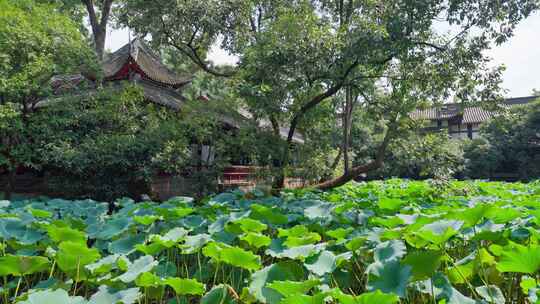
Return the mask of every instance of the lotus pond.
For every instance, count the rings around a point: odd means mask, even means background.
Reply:
[[[89,200],[69,201],[58,199],[8,202],[0,200],[0,302],[28,304],[193,303],[314,303],[538,303],[540,259],[540,183],[454,182],[445,185],[403,180],[350,184],[330,192],[296,191],[286,192],[280,197],[269,197],[260,192],[227,192],[198,202],[180,196],[163,203],[143,202],[121,199],[114,203],[114,213],[108,214],[109,204]]]

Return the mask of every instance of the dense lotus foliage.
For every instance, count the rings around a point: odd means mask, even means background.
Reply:
[[[540,183],[456,182],[445,184],[399,180],[350,184],[330,192],[296,191],[286,192],[280,197],[269,197],[258,191],[243,193],[239,191],[224,193],[199,202],[181,196],[162,203],[140,202],[124,199],[115,202],[114,211],[108,215],[109,205],[89,200],[77,201],[35,199],[28,201],[0,201],[0,302],[25,304],[196,303],[216,304],[245,303],[367,303],[371,304],[398,303],[538,303],[538,282],[540,266]]]

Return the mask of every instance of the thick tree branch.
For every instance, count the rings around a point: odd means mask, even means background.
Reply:
[[[291,121],[290,127],[287,138],[287,141],[290,145],[294,136],[297,126],[304,114],[313,108],[326,99],[336,94],[346,83],[348,77],[352,71],[361,63],[358,61],[356,61],[350,65],[337,83],[326,91],[314,97],[308,102],[300,108],[300,109],[293,117]],[[379,61],[373,62],[375,64],[384,64],[392,60],[396,55],[392,54],[387,57]]]
[[[270,115],[269,119],[271,123],[273,129],[274,135],[279,137],[280,135],[280,128],[279,123],[274,115]]]
[[[371,161],[363,165],[357,166],[352,168],[346,173],[334,179],[320,183],[314,187],[321,190],[326,190],[334,188],[345,184],[358,176],[363,173],[366,173],[373,170],[378,168],[382,165],[384,160],[384,156],[393,136],[394,136],[395,128],[394,123],[391,123],[389,129],[388,129],[382,142],[377,151],[375,158]]]
[[[104,30],[107,26],[109,18],[111,11],[112,5],[114,1],[115,0],[104,0],[102,8],[101,15],[100,27]]]
[[[348,76],[352,71],[355,68],[360,64],[356,61],[350,65],[336,85],[333,86],[324,92],[318,95],[313,98],[307,103],[301,107],[299,111],[296,113],[291,121],[290,128],[288,133],[287,142],[291,143],[294,136],[295,131],[300,120],[306,112],[313,108],[326,99],[336,94],[343,86]]]
[[[335,170],[335,169],[339,163],[342,157],[341,158],[342,152],[342,147],[340,146],[338,150],[338,153],[330,166],[330,168],[332,171]]]
[[[163,18],[160,18],[163,32],[166,38],[166,42],[169,46],[173,47],[185,55],[194,63],[200,68],[204,71],[212,75],[219,77],[231,77],[235,75],[237,71],[227,72],[221,72],[214,69],[207,64],[200,56],[197,51],[197,48],[192,44],[197,33],[198,29],[193,34],[190,39],[189,43],[184,43],[178,44],[175,40],[173,36],[167,29],[168,28]]]
[[[89,17],[89,19],[93,32],[95,32],[98,30],[99,26],[94,6],[93,0],[80,0],[85,4]]]
[[[422,41],[414,41],[413,43],[417,45],[425,46],[430,47],[439,51],[443,52],[447,51],[447,46],[440,46],[433,43]]]
[[[99,60],[103,59],[103,55],[105,46],[105,42],[107,31],[107,26],[111,11],[112,5],[115,0],[104,0],[101,9],[100,19],[98,22],[98,17],[96,13],[93,0],[80,0],[85,4],[89,19],[92,29],[95,47],[96,52]]]

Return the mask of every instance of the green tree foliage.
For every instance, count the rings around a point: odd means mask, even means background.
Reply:
[[[413,133],[408,136],[401,137],[393,142],[390,147],[383,166],[378,170],[369,175],[371,178],[376,177],[380,178],[391,177],[397,177],[417,179],[430,178],[451,178],[457,176],[462,173],[463,169],[464,160],[463,156],[462,143],[456,140],[451,140],[448,135],[443,133],[437,134],[425,134],[425,135]]]
[[[33,153],[32,142],[29,130],[29,122],[37,103],[51,94],[49,82],[52,76],[77,71],[88,71],[93,69],[93,58],[76,24],[66,17],[56,11],[54,6],[38,4],[28,0],[21,1],[1,0],[0,5],[0,110],[2,121],[0,132],[2,139],[0,150],[0,166],[6,168],[12,178],[13,171],[20,165],[37,166]],[[8,186],[8,196],[12,186]]]
[[[81,31],[86,35],[88,34],[88,29],[90,29],[92,34],[91,37],[93,46],[98,59],[102,60],[105,53],[105,42],[112,17],[115,3],[121,0],[39,0],[35,0],[36,2],[43,3],[55,4],[58,11],[67,15],[80,26]]]
[[[502,43],[510,37],[516,24],[538,7],[537,1],[512,1],[503,5],[496,0],[478,1],[454,0],[448,2],[434,1],[340,1],[329,0],[275,1],[153,1],[131,0],[121,4],[121,20],[142,35],[149,34],[156,43],[169,46],[184,54],[205,71],[216,76],[236,78],[236,92],[245,99],[247,108],[259,119],[270,121],[275,134],[284,126],[288,131],[285,143],[274,144],[280,155],[275,163],[278,173],[276,186],[282,186],[285,170],[292,158],[293,144],[297,131],[307,132],[312,126],[307,123],[312,111],[347,88],[355,88],[380,110],[378,120],[385,121],[389,130],[377,149],[377,157],[362,165],[352,168],[340,178],[320,187],[325,188],[342,184],[359,174],[381,166],[384,151],[407,113],[425,102],[437,102],[453,96],[462,101],[493,99],[497,92],[501,69],[487,69],[488,59],[482,53],[493,43]],[[239,64],[234,68],[218,69],[206,60],[208,49],[217,42],[228,52],[239,56]],[[438,21],[457,30],[443,33],[435,29]],[[315,145],[317,140],[308,138],[306,144]]]
[[[540,101],[531,104],[518,107],[495,117],[481,128],[481,138],[472,141],[465,149],[465,156],[467,160],[467,173],[469,177],[484,178],[495,177],[499,174],[511,174],[520,179],[528,180],[538,178],[540,173]]]
[[[131,194],[151,193],[149,183],[156,171],[175,173],[181,170],[190,160],[190,148],[185,126],[180,114],[146,102],[140,91],[135,87],[130,87],[118,92],[112,89],[105,89],[83,95],[70,96],[51,101],[49,105],[34,115],[32,124],[36,144],[40,149],[40,162],[51,175],[48,181],[50,190],[68,196],[82,196],[111,199]]]

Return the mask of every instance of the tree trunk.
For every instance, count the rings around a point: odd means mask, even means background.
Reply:
[[[8,178],[7,183],[4,195],[4,199],[7,200],[11,200],[13,191],[14,190],[15,174],[15,170],[13,169],[9,169],[8,172]]]
[[[94,1],[92,0],[80,0],[85,4],[93,34],[94,44],[96,53],[99,60],[102,61],[104,53],[105,46],[105,42],[107,31],[107,26],[109,19],[112,6],[114,0],[104,0],[101,6],[101,12],[99,21],[95,10]]]
[[[344,175],[346,175],[350,168],[349,151],[350,141],[351,123],[352,119],[353,101],[352,90],[348,87],[346,90],[346,94],[345,103],[343,111],[342,123],[343,131],[343,141],[342,146],[344,166]]]
[[[94,32],[94,38],[95,48],[98,59],[98,60],[102,61],[103,59],[105,47],[106,32],[106,28],[100,28],[98,32]]]
[[[342,148],[340,147],[338,151],[338,153],[336,157],[330,166],[330,168],[333,172],[335,170],[339,163],[342,157]]]
[[[348,172],[339,177],[320,183],[314,187],[321,190],[328,190],[337,187],[341,186],[352,180],[357,177],[361,174],[366,173],[375,169],[379,168],[383,163],[384,159],[384,155],[388,146],[390,142],[393,131],[392,126],[386,133],[384,138],[377,152],[375,159],[370,162],[369,163],[351,168]]]
[[[278,167],[277,167],[279,171],[277,173],[274,179],[272,187],[272,191],[274,194],[278,194],[281,190],[285,188],[286,170],[286,165],[287,165],[289,161],[289,157],[291,146],[290,142],[282,149],[284,149],[282,159],[281,159]]]

